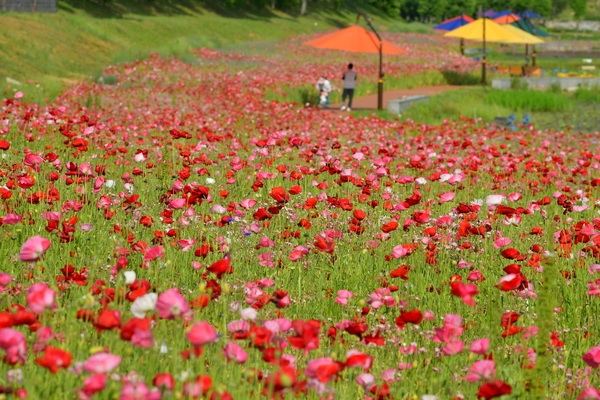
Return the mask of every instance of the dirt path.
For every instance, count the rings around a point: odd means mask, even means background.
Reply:
[[[403,97],[419,95],[424,95],[431,96],[449,90],[458,90],[469,86],[456,86],[446,85],[444,86],[431,86],[408,89],[392,90],[384,90],[383,97],[383,109],[387,111],[387,103],[389,100],[398,99]],[[378,95],[376,94],[353,99],[353,110],[377,110]],[[332,103],[331,108],[332,110],[339,109],[341,103]]]

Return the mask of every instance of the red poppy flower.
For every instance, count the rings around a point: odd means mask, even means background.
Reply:
[[[363,337],[364,343],[368,345],[373,344],[377,346],[384,346],[386,341],[384,337],[380,335],[380,331],[379,330],[373,334],[367,335]]]
[[[372,365],[373,357],[369,355],[363,353],[357,350],[351,350],[348,352],[348,356],[344,364],[347,368],[354,367],[362,367],[365,371],[369,371]]]
[[[505,312],[501,317],[501,324],[499,324],[503,327],[507,327],[516,323],[519,318],[520,318],[520,314],[517,313],[512,311],[508,311],[510,312]]]
[[[4,312],[0,312],[0,329],[10,327],[14,325],[14,319],[13,315],[9,312],[3,311]]]
[[[319,347],[319,341],[320,321],[316,320],[310,320],[306,321],[298,320],[293,320],[292,326],[296,334],[295,336],[289,336],[288,341],[294,348],[303,349],[306,351],[313,350]]]
[[[511,264],[503,268],[503,271],[507,273],[508,274],[519,274],[521,273],[521,269],[519,265],[517,264]]]
[[[494,380],[485,383],[480,386],[477,394],[478,398],[489,399],[502,396],[508,394],[512,394],[512,387],[503,381],[501,380]]]
[[[289,189],[289,193],[293,195],[296,195],[302,193],[302,188],[296,184]]]
[[[332,239],[326,238],[320,235],[318,235],[314,237],[315,241],[313,244],[317,250],[331,254],[333,254],[335,250],[335,243]]]
[[[290,198],[289,194],[287,194],[284,188],[280,187],[274,187],[269,194],[277,203],[284,203],[288,202]]]
[[[421,311],[417,309],[409,311],[403,311],[395,320],[396,325],[401,329],[405,327],[407,323],[411,323],[417,325],[421,323],[423,319],[423,315]]]
[[[233,269],[230,265],[230,260],[229,258],[225,258],[215,262],[208,267],[207,266],[207,270],[215,274],[216,274],[218,279],[221,279],[222,275],[225,274],[229,274],[233,273]]]
[[[61,368],[66,368],[70,366],[72,358],[70,353],[64,350],[56,348],[49,346],[47,346],[44,351],[44,356],[36,359],[36,363],[41,366],[48,369],[51,373],[55,373]]]
[[[153,223],[153,219],[149,216],[142,216],[139,221],[141,225],[145,226],[146,227],[151,227]]]
[[[381,230],[385,233],[388,233],[397,229],[398,227],[398,223],[395,221],[390,221],[382,226]]]
[[[403,280],[409,280],[408,273],[411,269],[412,268],[408,265],[401,265],[401,266],[393,270],[392,270],[390,274],[391,278],[396,278],[400,277]]]
[[[260,208],[253,214],[253,218],[258,221],[261,221],[269,219],[272,217],[267,211],[265,208]]]
[[[362,210],[358,209],[355,209],[353,212],[353,217],[360,221],[361,220],[362,220],[366,217],[366,213]]]
[[[105,309],[100,312],[94,324],[94,325],[99,331],[106,330],[118,329],[121,325],[120,311],[116,310]]]
[[[363,334],[367,331],[369,327],[367,324],[359,322],[352,322],[346,327],[345,331],[350,334],[353,335],[357,336],[362,339],[362,334]]]
[[[563,347],[565,343],[563,342],[565,341],[560,340],[558,336],[560,334],[557,332],[551,332],[551,342],[552,346],[557,347]]]
[[[263,327],[253,324],[250,329],[246,336],[250,339],[252,346],[259,348],[263,348],[270,342],[272,333],[271,331]]]
[[[500,279],[496,285],[496,287],[503,291],[509,291],[517,289],[525,279],[525,277],[519,273],[510,273],[500,278]]]
[[[523,260],[527,257],[526,256],[521,254],[517,249],[511,248],[507,248],[502,251],[501,254],[504,258],[511,259],[515,259],[519,261]]]
[[[128,321],[121,327],[120,336],[121,340],[130,341],[136,331],[149,331],[151,326],[151,320],[148,318],[137,318],[133,317]]]

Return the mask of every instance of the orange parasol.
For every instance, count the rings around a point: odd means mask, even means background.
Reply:
[[[504,15],[493,19],[491,20],[495,22],[502,25],[507,24],[509,24],[520,20],[520,17],[514,14],[507,14],[509,15]]]
[[[326,49],[330,49],[360,53],[379,53],[380,49],[380,40],[375,34],[358,25],[353,25],[351,27],[339,30],[334,32],[303,43],[305,45],[317,48]],[[386,40],[381,39],[382,53],[391,55],[408,54],[405,50]]]

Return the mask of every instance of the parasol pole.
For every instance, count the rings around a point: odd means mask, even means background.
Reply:
[[[382,67],[383,45],[382,39],[371,23],[370,18],[366,16],[362,11],[357,14],[357,24],[361,15],[363,17],[371,29],[379,40],[379,66],[378,89],[378,110],[383,110],[383,77],[384,75]]]
[[[483,55],[481,64],[482,66],[482,84],[485,85],[486,83],[486,26],[485,22],[486,18],[484,16],[483,21]]]
[[[466,54],[464,52],[465,49],[464,44],[464,39],[462,38],[460,38],[460,51],[461,55],[462,55]],[[465,13],[463,12],[461,15],[461,19],[460,26],[462,26],[467,25],[463,23],[465,22],[464,17]]]

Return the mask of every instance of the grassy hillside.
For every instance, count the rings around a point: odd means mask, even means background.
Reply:
[[[308,15],[301,17],[290,12],[265,9],[255,12],[202,7],[192,2],[166,2],[124,3],[116,1],[99,4],[89,1],[70,0],[59,2],[59,11],[55,14],[0,13],[0,89],[6,90],[7,82],[19,81],[30,90],[36,89],[39,102],[53,96],[66,83],[99,75],[102,68],[112,63],[126,61],[141,57],[149,53],[184,55],[189,49],[204,47],[217,48],[243,42],[270,41],[298,34],[302,34],[350,24],[356,20],[356,6],[337,9],[308,10]],[[394,23],[382,15],[368,8],[361,8],[370,13],[376,23]]]

